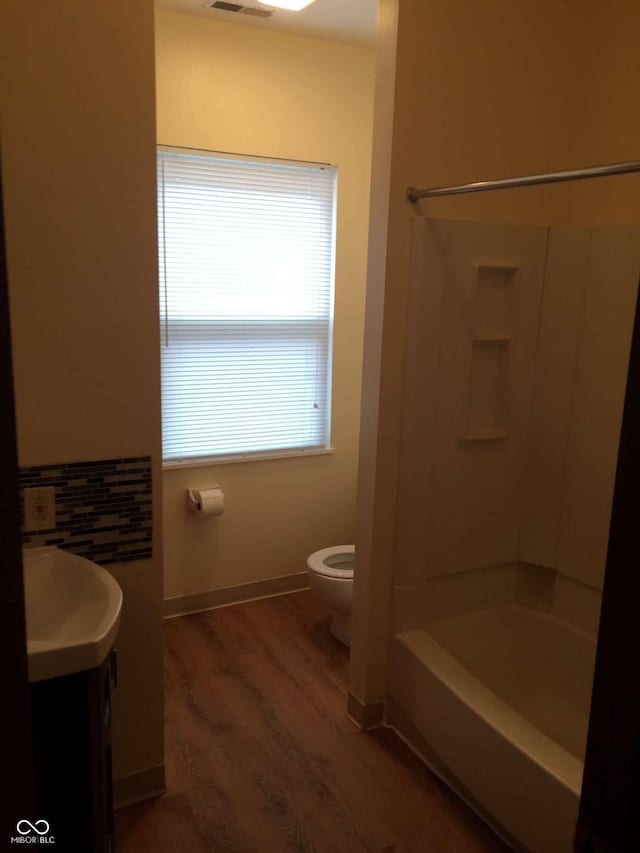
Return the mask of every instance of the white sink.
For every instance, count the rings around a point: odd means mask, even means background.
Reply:
[[[27,645],[29,681],[33,682],[86,670],[100,665],[108,654],[118,631],[122,605],[122,592],[116,581],[105,569],[86,559],[54,547],[23,548],[23,566],[25,591]]]

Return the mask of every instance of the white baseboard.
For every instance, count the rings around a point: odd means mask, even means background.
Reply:
[[[381,727],[384,723],[384,715],[385,707],[384,702],[368,703],[370,704],[363,703],[353,692],[349,691],[347,698],[347,713],[351,720],[362,730],[367,731]]]
[[[114,807],[118,808],[158,796],[164,793],[166,789],[165,780],[165,767],[163,763],[162,765],[145,769],[129,775],[113,780]]]
[[[309,585],[307,572],[301,572],[295,574],[277,577],[184,596],[173,597],[165,600],[164,605],[165,618],[169,618],[208,610],[248,601],[275,596],[307,589]]]

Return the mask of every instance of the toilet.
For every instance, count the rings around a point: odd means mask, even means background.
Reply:
[[[345,645],[350,646],[350,623],[354,570],[355,545],[343,545],[330,547],[315,552],[308,557],[307,562],[310,588],[314,590],[334,612],[331,628],[332,634]]]

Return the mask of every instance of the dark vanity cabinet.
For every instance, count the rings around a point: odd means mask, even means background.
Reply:
[[[49,833],[55,838],[54,849],[66,853],[107,853],[114,850],[111,757],[111,710],[110,691],[115,684],[116,666],[115,649],[104,662],[94,669],[33,683],[31,693],[37,792],[37,817],[50,823]]]

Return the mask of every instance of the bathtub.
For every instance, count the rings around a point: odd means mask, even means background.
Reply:
[[[435,621],[425,629],[413,629],[396,635],[392,643],[389,688],[389,722],[399,730],[414,745],[441,776],[520,848],[538,853],[571,853],[579,802],[597,638],[551,615],[514,604]]]

